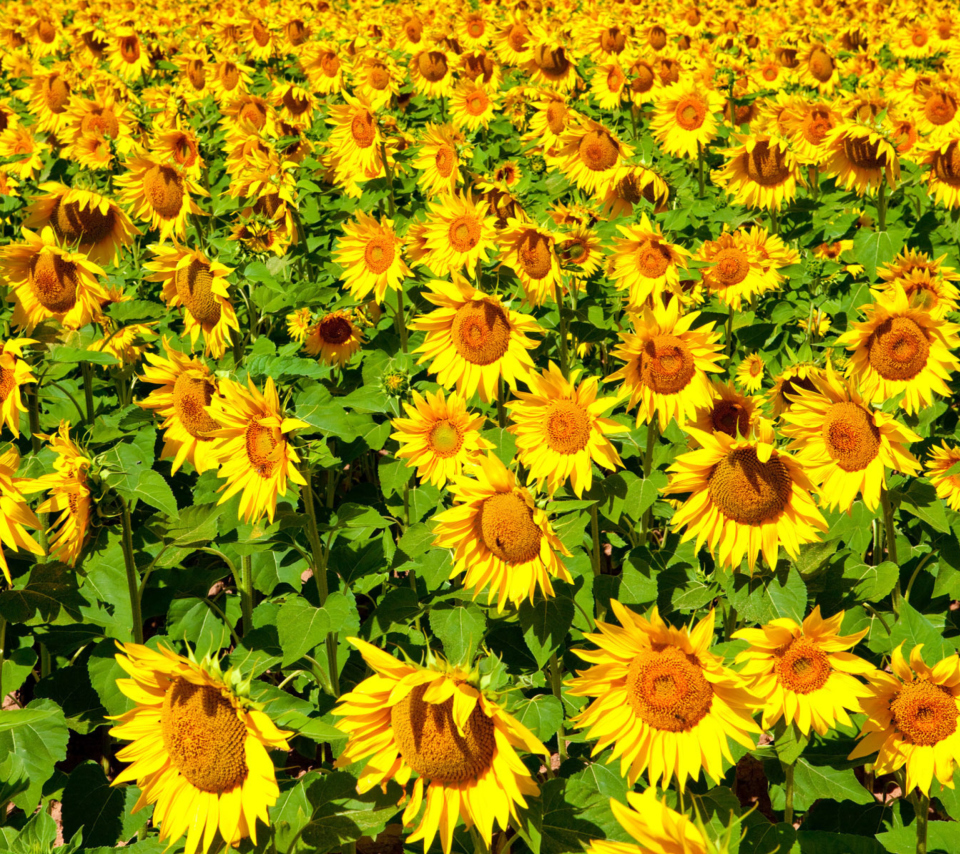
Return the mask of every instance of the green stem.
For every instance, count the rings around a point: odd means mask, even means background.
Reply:
[[[81,362],[81,368],[84,390],[86,410],[86,419],[89,424],[92,424],[94,420],[94,404],[92,380],[92,369],[90,364],[86,362]]]
[[[591,506],[591,533],[593,545],[592,556],[593,571],[595,576],[601,575],[600,543],[598,517],[598,508],[596,503]]]
[[[649,479],[652,472],[653,456],[654,448],[659,437],[659,424],[654,418],[648,424],[646,444],[643,464],[644,480]],[[649,530],[652,511],[652,507],[648,507],[644,512],[641,524],[641,532],[640,545],[646,545]]]
[[[877,203],[878,215],[878,231],[882,232],[886,230],[886,181],[885,176],[882,176],[878,189]]]
[[[555,298],[557,305],[559,320],[560,352],[561,362],[561,371],[564,378],[569,378],[569,364],[567,334],[567,326],[563,311],[562,291],[560,283],[558,281],[555,285]]]
[[[771,225],[771,230],[773,234],[779,234],[780,230],[779,225],[779,218],[776,208],[771,207],[770,211]]]
[[[729,310],[729,314],[726,326],[726,348],[728,357],[733,356],[733,332],[734,310],[732,305]]]
[[[917,854],[926,854],[927,850],[927,846],[929,807],[929,796],[921,792],[918,792],[917,823],[917,844],[916,848]]]
[[[502,377],[498,380],[497,409],[497,413],[498,425],[501,429],[505,428],[506,419],[505,402],[505,383]]]
[[[794,800],[794,779],[795,763],[784,763],[783,767],[785,774],[785,801],[784,822],[789,825],[793,826],[794,812],[793,804]]]
[[[897,564],[898,572],[896,585],[894,589],[892,602],[894,612],[898,617],[902,598],[901,586],[899,576],[899,565],[896,541],[896,533],[894,524],[893,511],[888,492],[885,487],[881,487],[881,503],[883,514],[888,559]]]
[[[51,659],[48,647],[44,643],[40,643],[40,670],[41,678],[45,678],[50,675],[52,670],[51,663]]]
[[[555,652],[551,654],[549,664],[551,685],[554,696],[557,698],[563,709],[562,688],[562,678],[559,660]],[[567,757],[564,729],[562,723],[558,726],[557,733],[558,753],[561,763],[565,761]]]
[[[381,139],[380,146],[380,152],[385,172],[388,180],[389,194],[389,213],[391,218],[395,217],[396,207],[393,173],[388,161],[386,149],[385,140]]]
[[[396,317],[401,343],[401,350],[405,355],[408,351],[408,344],[407,329],[405,325],[404,306],[404,295],[402,283],[397,289],[397,313]]]
[[[2,701],[6,696],[3,691],[3,685],[2,683],[6,633],[7,621],[1,614],[0,616],[0,701]]]
[[[135,643],[142,644],[144,639],[139,586],[139,578],[135,561],[132,537],[132,523],[129,507],[126,501],[122,496],[118,496],[122,507],[122,545],[126,572],[126,576],[132,614],[132,632]]]
[[[241,555],[241,579],[240,596],[242,615],[243,633],[245,637],[253,628],[252,616],[253,608],[252,555]]]
[[[817,164],[814,164],[810,166],[808,171],[813,200],[817,200],[819,195],[819,168]]]
[[[699,192],[698,197],[702,199],[705,193],[704,172],[704,152],[702,144],[698,142],[698,176]]]

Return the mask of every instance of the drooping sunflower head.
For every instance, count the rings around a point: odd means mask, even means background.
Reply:
[[[710,384],[713,397],[707,406],[697,406],[694,422],[697,429],[710,433],[721,432],[734,438],[751,437],[761,418],[760,404],[761,398],[742,394],[735,389],[732,382],[723,383],[711,379]]]
[[[801,389],[812,392],[816,390],[815,379],[823,375],[823,368],[809,362],[802,362],[786,367],[774,380],[774,386],[767,394],[775,418],[788,411],[793,401],[793,396]]]
[[[764,134],[750,137],[740,137],[740,144],[726,151],[727,163],[722,169],[713,173],[714,181],[725,188],[739,203],[752,207],[778,210],[784,202],[791,201],[795,197],[799,166],[786,141],[780,138]]]
[[[874,191],[883,179],[892,188],[896,186],[901,171],[897,149],[884,132],[879,131],[872,126],[848,120],[843,122],[829,132],[823,143],[827,156],[823,164],[824,173],[835,176],[840,185],[861,195]]]

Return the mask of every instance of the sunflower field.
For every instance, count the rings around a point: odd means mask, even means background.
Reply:
[[[0,33],[0,854],[488,854],[960,854],[960,5],[932,0],[507,0],[354,0],[2,0]]]

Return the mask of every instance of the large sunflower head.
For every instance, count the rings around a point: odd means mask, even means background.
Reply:
[[[188,214],[199,215],[203,213],[194,200],[194,196],[206,193],[195,184],[182,167],[172,165],[157,158],[137,155],[130,158],[126,164],[127,171],[115,180],[121,189],[120,198],[139,220],[149,223],[151,227],[159,231],[161,243],[171,237],[182,239],[185,234]]]
[[[292,733],[279,730],[258,704],[249,699],[250,682],[233,669],[223,672],[218,662],[208,657],[198,662],[192,654],[185,658],[162,646],[157,652],[144,645],[120,644],[117,661],[130,677],[117,680],[117,687],[134,702],[134,707],[118,717],[110,735],[133,742],[117,752],[118,759],[131,762],[114,780],[112,786],[133,780],[142,791],[134,811],[155,803],[153,821],[160,826],[160,840],[172,845],[185,834],[185,854],[207,853],[219,833],[220,844],[235,846],[248,836],[255,845],[257,820],[269,825],[268,809],[276,803],[279,793],[274,766],[268,750],[289,750],[287,739]]]
[[[756,243],[748,239],[742,231],[732,233],[724,232],[715,240],[705,240],[696,256],[697,260],[707,262],[708,266],[704,267],[701,272],[703,282],[708,291],[714,293],[726,306],[739,311],[744,301],[768,289],[771,282],[765,275],[765,268]]]
[[[669,242],[664,236],[658,223],[651,223],[645,212],[639,223],[618,227],[623,236],[614,239],[614,250],[610,258],[611,276],[617,288],[628,293],[628,310],[641,311],[651,298],[654,305],[661,303],[664,292],[679,288],[679,270],[686,269],[689,252],[679,245]]]
[[[838,184],[849,190],[854,190],[861,196],[877,189],[883,179],[892,188],[896,186],[900,171],[899,159],[896,147],[883,133],[871,126],[848,120],[841,123],[828,134],[823,143],[827,156],[822,166],[824,173],[836,177]]]
[[[556,159],[560,170],[578,187],[588,194],[603,196],[618,177],[624,161],[633,156],[633,148],[625,144],[607,127],[592,119],[581,117],[576,123],[567,127],[559,137],[557,151],[551,157]]]
[[[378,302],[384,302],[388,289],[401,290],[403,280],[412,275],[403,258],[403,243],[395,233],[393,221],[384,218],[380,221],[358,210],[355,221],[344,223],[344,236],[338,242],[334,257],[343,269],[341,276],[355,300],[364,300],[372,293]]]
[[[554,297],[558,286],[562,286],[560,265],[556,250],[557,235],[552,231],[536,224],[523,217],[509,219],[498,235],[501,246],[501,260],[515,272],[524,289],[526,300],[532,306],[542,305],[549,297]]]
[[[725,188],[738,204],[771,210],[779,210],[783,203],[791,201],[795,197],[798,175],[798,164],[785,140],[765,134],[737,138],[740,144],[726,150],[727,161],[724,167],[712,174],[714,182]]]

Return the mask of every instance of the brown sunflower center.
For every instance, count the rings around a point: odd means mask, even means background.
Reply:
[[[785,154],[779,147],[771,145],[768,141],[762,140],[755,145],[752,151],[745,152],[743,156],[743,165],[746,172],[752,181],[763,186],[775,186],[781,184],[790,176],[791,172],[786,160]]]
[[[710,277],[715,285],[726,288],[740,284],[747,278],[750,270],[750,264],[748,256],[741,250],[735,247],[727,247],[720,250],[714,258],[714,265],[710,272]]]
[[[933,153],[932,170],[939,181],[954,187],[960,187],[960,146],[956,141],[952,141],[945,150],[935,150]]]
[[[924,114],[931,123],[938,126],[947,124],[955,117],[958,107],[957,100],[948,93],[944,92],[934,92],[927,100],[924,106]]]
[[[65,260],[60,256],[48,251],[42,251],[31,260],[31,279],[36,298],[44,308],[53,313],[61,313],[69,311],[76,304],[78,279],[75,264]]]
[[[154,211],[164,219],[174,219],[181,213],[184,197],[183,182],[174,167],[158,164],[148,170],[144,175],[142,184],[144,195]]]
[[[42,87],[42,91],[47,108],[54,114],[60,114],[65,111],[71,94],[71,89],[67,81],[57,74],[52,74],[43,81]]]
[[[547,105],[546,112],[546,122],[551,132],[557,135],[561,134],[564,130],[566,126],[568,115],[567,110],[564,104],[558,101],[552,101]]]
[[[774,669],[780,684],[786,689],[795,693],[806,694],[821,688],[826,684],[832,671],[827,655],[819,646],[800,636],[778,651]]]
[[[368,70],[367,81],[372,88],[378,91],[383,91],[390,85],[390,75],[385,66],[378,64],[372,64]]]
[[[235,89],[239,82],[240,78],[240,71],[236,64],[230,61],[226,61],[220,66],[219,73],[220,82],[224,89],[228,91]]]
[[[704,676],[702,667],[694,656],[685,654],[680,648],[667,646],[659,650],[654,649],[640,653],[631,662],[626,681],[627,701],[636,716],[655,729],[670,732],[687,732],[695,726],[710,712],[714,690]]]
[[[119,48],[120,54],[123,60],[128,63],[134,63],[139,60],[141,51],[139,41],[135,35],[121,37],[119,41]]]
[[[526,26],[518,23],[511,26],[507,35],[507,40],[511,48],[518,52],[523,52],[526,48],[530,32]]]
[[[249,465],[263,478],[270,478],[280,463],[282,436],[278,428],[262,425],[255,420],[251,420],[248,424],[245,431],[245,447]]]
[[[308,111],[311,105],[308,97],[300,96],[291,89],[287,89],[282,99],[283,104],[290,114],[297,117],[302,115]]]
[[[613,66],[607,74],[606,81],[608,89],[612,92],[618,92],[623,86],[626,80],[625,76],[621,69],[617,66]]]
[[[915,378],[925,367],[929,358],[930,344],[924,330],[914,321],[908,317],[899,316],[889,318],[877,327],[868,340],[867,345],[869,363],[884,379],[892,381],[905,381]]]
[[[285,26],[285,32],[290,43],[294,46],[299,46],[306,40],[307,31],[303,21],[296,19],[288,22]]]
[[[15,370],[6,368],[0,367],[0,401],[6,401],[11,392],[17,387],[15,375]]]
[[[619,197],[630,204],[635,204],[639,202],[641,198],[644,198],[643,191],[640,185],[640,180],[635,173],[630,173],[619,181],[616,186],[616,192]]]
[[[441,81],[447,75],[448,69],[447,59],[443,52],[439,51],[431,51],[420,54],[417,60],[417,64],[419,72],[428,82],[435,83]]]
[[[510,343],[510,325],[506,314],[500,306],[490,300],[481,300],[468,302],[458,309],[452,323],[451,331],[454,348],[467,361],[480,366],[495,363],[506,354]]]
[[[549,239],[544,235],[532,229],[524,232],[518,241],[517,253],[520,264],[527,276],[537,280],[542,279],[548,275],[552,268],[552,261],[553,257]]]
[[[356,145],[361,148],[368,148],[373,144],[375,136],[375,123],[374,116],[369,112],[365,110],[355,114],[352,119],[351,124],[351,135]]]
[[[803,389],[809,391],[816,391],[816,387],[810,378],[797,376],[785,380],[782,385],[780,395],[785,405],[789,407],[791,400],[787,395],[796,394],[798,389]],[[762,371],[762,363],[758,363],[756,371],[754,375],[759,375]]]
[[[626,34],[618,27],[614,26],[606,29],[601,32],[599,41],[601,47],[605,52],[619,54],[626,48]]]
[[[741,524],[755,526],[775,520],[788,505],[792,491],[792,481],[788,468],[775,452],[765,464],[759,461],[755,447],[733,449],[714,467],[709,477],[709,493],[712,501],[727,518]]]
[[[813,145],[820,146],[829,132],[834,126],[834,122],[828,110],[815,108],[805,115],[801,127],[801,132],[805,140]]]
[[[519,495],[510,492],[496,494],[484,500],[481,506],[479,516],[481,538],[484,544],[494,555],[512,566],[522,564],[535,559],[540,553],[542,531],[533,520],[533,511]]]
[[[248,772],[245,760],[244,744],[247,731],[234,706],[218,689],[209,685],[196,685],[181,677],[176,677],[165,694],[160,716],[163,743],[171,762],[189,783],[204,792],[220,793],[232,790],[244,782]]]
[[[199,154],[196,141],[186,134],[181,133],[173,137],[170,144],[175,159],[179,164],[190,168],[197,161]]]
[[[563,454],[572,454],[582,451],[587,445],[590,435],[590,421],[587,411],[581,406],[571,400],[557,400],[552,403],[546,419],[545,432],[547,443],[553,451]]]
[[[708,109],[706,104],[702,98],[695,94],[687,94],[677,104],[675,110],[675,119],[680,128],[691,132],[701,127],[705,121]]]
[[[113,111],[105,108],[95,107],[83,116],[80,125],[82,133],[98,133],[111,138],[117,138],[119,131],[119,121]]]
[[[642,94],[648,92],[653,86],[655,82],[655,73],[653,68],[648,64],[644,62],[638,62],[634,67],[635,76],[631,83],[631,88],[633,92]]]
[[[464,253],[471,251],[479,244],[481,237],[481,224],[475,216],[466,214],[457,217],[450,222],[448,233],[449,243],[457,252]]]
[[[686,343],[681,339],[672,335],[660,335],[646,342],[640,353],[637,370],[641,382],[657,394],[676,394],[685,388],[694,376],[696,368],[694,357]]]
[[[457,162],[457,156],[455,151],[452,146],[444,144],[439,147],[436,152],[434,158],[435,167],[440,175],[445,178],[450,176],[454,169]]]
[[[661,49],[667,44],[667,33],[665,29],[659,25],[655,25],[648,31],[648,41],[651,47],[653,47],[656,51]]]
[[[464,58],[461,68],[461,72],[468,78],[472,80],[477,80],[482,76],[483,82],[488,83],[492,78],[495,67],[493,60],[485,53],[480,53],[470,55]]]
[[[539,45],[534,50],[534,61],[542,73],[549,78],[559,78],[566,74],[570,67],[570,63],[563,47],[557,47],[552,49],[545,45]]]
[[[204,65],[201,60],[191,60],[187,65],[186,73],[189,81],[195,90],[200,91],[205,87],[206,81],[206,73]]]
[[[604,131],[589,131],[581,139],[578,146],[580,160],[589,170],[599,172],[610,170],[616,166],[619,158],[619,150],[617,145],[608,133]]]
[[[456,455],[462,447],[464,439],[463,435],[457,424],[448,419],[443,419],[436,422],[431,429],[429,436],[430,447],[437,456],[448,458]]]
[[[406,20],[403,26],[405,34],[408,40],[413,43],[419,43],[422,37],[423,27],[420,21],[414,17]]]
[[[269,43],[270,37],[269,33],[260,21],[254,21],[251,26],[251,33],[255,41],[260,47],[264,47]]]
[[[55,27],[48,20],[41,20],[37,25],[37,34],[41,41],[47,44],[52,43],[56,37],[57,32]]]
[[[890,709],[896,729],[909,743],[922,746],[934,745],[954,734],[957,728],[958,710],[956,701],[947,689],[922,679],[918,679],[904,685],[890,703]]]
[[[833,59],[827,51],[821,47],[817,47],[812,51],[808,61],[808,69],[811,75],[819,82],[824,83],[828,81],[833,75],[835,66]]]
[[[474,90],[467,95],[465,99],[465,108],[467,113],[473,116],[481,116],[487,109],[490,103],[489,99],[484,92],[478,90]]]
[[[212,441],[212,437],[204,436],[206,432],[218,429],[220,425],[209,415],[205,408],[211,403],[215,385],[209,380],[182,372],[174,382],[173,399],[176,415],[186,431],[195,438],[201,441]]]
[[[881,155],[880,146],[880,141],[857,137],[846,137],[842,144],[843,151],[848,160],[856,167],[862,169],[883,169],[887,163],[887,158],[885,154]]]
[[[382,234],[372,238],[367,242],[364,252],[364,258],[367,269],[372,273],[381,274],[387,271],[391,266],[395,257],[394,241],[390,236]]]
[[[195,258],[188,265],[177,270],[175,277],[176,290],[181,302],[197,322],[208,329],[217,323],[221,316],[221,307],[212,289],[214,278],[209,264]]]
[[[320,66],[325,76],[331,78],[336,77],[340,70],[340,60],[333,52],[326,52],[319,59]]]
[[[711,424],[715,432],[723,433],[732,437],[736,437],[737,433],[741,436],[748,436],[750,424],[750,416],[746,407],[741,402],[734,400],[720,399],[714,402],[710,415]]]
[[[467,31],[470,36],[474,38],[478,38],[482,37],[485,31],[485,26],[483,20],[477,19],[471,19],[467,26]]]
[[[114,208],[110,207],[106,213],[102,213],[99,207],[91,205],[82,209],[77,201],[63,204],[62,199],[57,201],[51,219],[54,230],[58,237],[66,243],[98,244],[112,233],[115,222]]]
[[[266,123],[267,113],[265,105],[256,100],[247,100],[237,116],[241,119],[249,122],[258,130],[262,130]]]
[[[651,241],[647,240],[636,250],[635,258],[637,271],[645,278],[656,279],[664,275],[671,264],[671,257],[669,249],[658,241]]]
[[[453,718],[453,700],[449,699],[440,704],[427,703],[423,698],[428,686],[420,684],[391,709],[391,725],[400,754],[408,765],[426,779],[453,784],[475,779],[492,766],[495,749],[494,724],[492,719],[484,713],[479,703],[474,707],[460,734]]]
[[[822,429],[822,436],[829,454],[842,470],[850,472],[864,470],[876,457],[880,448],[880,433],[871,416],[863,406],[851,401],[844,401],[833,404],[827,411]]]
[[[317,331],[319,335],[324,342],[329,344],[340,345],[349,340],[352,334],[352,327],[348,319],[338,314],[334,314],[323,318],[317,325]]]
[[[911,40],[914,46],[919,47],[924,47],[927,43],[929,39],[929,35],[925,29],[919,28],[914,30],[911,36]]]

